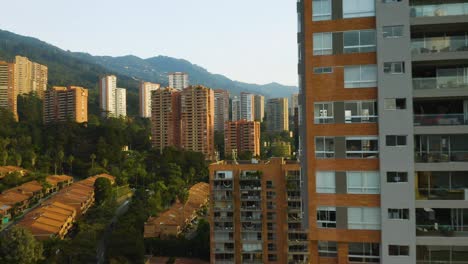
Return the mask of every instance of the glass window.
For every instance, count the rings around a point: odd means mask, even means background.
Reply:
[[[326,33],[314,33],[313,36],[313,55],[328,55],[332,54],[333,49],[332,48],[332,33],[328,32]]]
[[[406,172],[387,172],[387,182],[391,183],[395,183],[406,182],[408,181],[408,173]]]
[[[314,123],[317,124],[325,124],[334,123],[333,107],[333,103],[331,102],[326,102],[322,103],[315,103],[314,106]]]
[[[388,217],[389,219],[393,219],[408,220],[409,218],[409,209],[395,209],[389,208],[388,211]]]
[[[348,257],[348,261],[353,263],[357,262],[358,263],[380,263],[380,245],[377,243],[349,243]]]
[[[318,207],[317,210],[317,224],[318,228],[336,228],[336,208],[334,207]]]
[[[380,193],[380,179],[379,172],[363,171],[358,172],[347,172],[347,193],[354,194],[376,194]]]
[[[390,257],[391,256],[409,256],[409,246],[405,245],[404,246],[400,245],[389,245],[388,248]]]
[[[401,25],[397,25],[399,26],[384,26],[383,29],[383,37],[386,38],[398,38],[403,36],[403,26]]]
[[[333,72],[333,67],[315,67],[314,70],[314,74],[328,74]]]
[[[386,146],[406,146],[407,144],[407,136],[406,136],[389,135],[387,136],[386,137]]]
[[[384,99],[384,109],[387,110],[397,110],[406,109],[406,98],[386,98],[388,99]]]
[[[404,62],[385,62],[384,65],[384,73],[393,74],[403,74],[405,71],[405,66]]]
[[[365,17],[375,16],[375,0],[343,0],[343,18]]]
[[[357,66],[344,66],[344,84],[345,88],[356,88],[377,87],[377,65],[359,65]]]
[[[347,158],[378,158],[378,141],[377,137],[346,137],[346,150]]]
[[[401,0],[382,0],[383,3],[394,3],[401,2]]]
[[[376,39],[375,30],[358,30],[356,31],[350,31],[344,32],[344,53],[355,53],[374,52],[376,49]]]
[[[331,20],[332,15],[331,12],[331,0],[313,0],[312,5],[313,15],[313,19],[311,20],[316,21]]]
[[[316,158],[334,158],[334,151],[335,153],[334,146],[334,138],[332,137],[316,137],[315,140],[316,148],[315,152],[316,156]]]
[[[336,192],[335,173],[336,172],[330,171],[317,171],[316,174],[316,192],[319,193],[334,193]]]
[[[345,123],[373,123],[377,122],[377,101],[364,101],[362,102],[345,102]]]
[[[318,252],[320,257],[337,257],[337,242],[331,241],[318,241]]]
[[[350,207],[348,210],[348,229],[379,230],[380,228],[380,208],[371,208],[369,207],[357,208]]]

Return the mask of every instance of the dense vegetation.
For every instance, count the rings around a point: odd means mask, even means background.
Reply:
[[[120,263],[142,263],[145,251],[143,239],[143,225],[147,218],[164,210],[178,199],[184,202],[187,198],[188,188],[195,183],[208,180],[208,169],[203,154],[171,148],[165,149],[162,153],[158,150],[151,149],[149,121],[144,119],[103,119],[91,114],[87,124],[79,124],[68,122],[46,125],[42,124],[42,108],[41,101],[33,95],[19,96],[18,104],[19,122],[15,121],[11,113],[0,108],[0,165],[14,165],[23,167],[33,172],[26,179],[42,179],[46,175],[54,173],[71,175],[78,179],[105,172],[114,175],[119,186],[129,186],[136,191],[127,213],[121,216],[110,234],[108,254],[108,258]],[[116,190],[109,191],[109,183],[105,180],[98,180],[95,185],[97,204],[92,207],[84,218],[79,220],[69,238],[62,240],[49,240],[44,243],[44,263],[95,263],[96,248],[115,214],[118,204],[115,196]],[[13,185],[26,180],[16,177],[6,179],[8,184]]]

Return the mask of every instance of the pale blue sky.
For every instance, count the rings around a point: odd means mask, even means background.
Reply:
[[[0,20],[0,28],[20,34],[38,38],[66,50],[88,52],[94,55],[104,55],[119,56],[131,54],[144,58],[160,55],[164,55],[186,59],[205,68],[214,73],[223,74],[235,80],[264,84],[273,81],[291,85],[297,85],[296,0],[125,0],[25,0],[21,1],[5,1],[2,5],[2,14]]]

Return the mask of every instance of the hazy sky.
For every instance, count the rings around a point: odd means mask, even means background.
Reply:
[[[131,54],[144,58],[162,55],[186,59],[207,69],[211,72],[223,74],[235,80],[264,84],[273,81],[291,85],[297,85],[296,0],[125,0],[24,0],[22,1],[4,1],[1,8],[10,12],[2,12],[0,20],[0,28],[24,35],[35,37],[66,50],[87,52],[96,55],[104,55],[119,56]]]

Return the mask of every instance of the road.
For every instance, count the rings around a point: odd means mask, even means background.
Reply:
[[[112,226],[114,226],[117,221],[119,216],[123,215],[128,210],[130,201],[126,200],[125,202],[116,209],[115,214],[111,221],[108,225],[102,236],[101,240],[99,242],[96,250],[97,256],[97,263],[100,264],[104,263],[105,259],[105,254],[106,244],[107,240],[110,235],[112,231]]]

